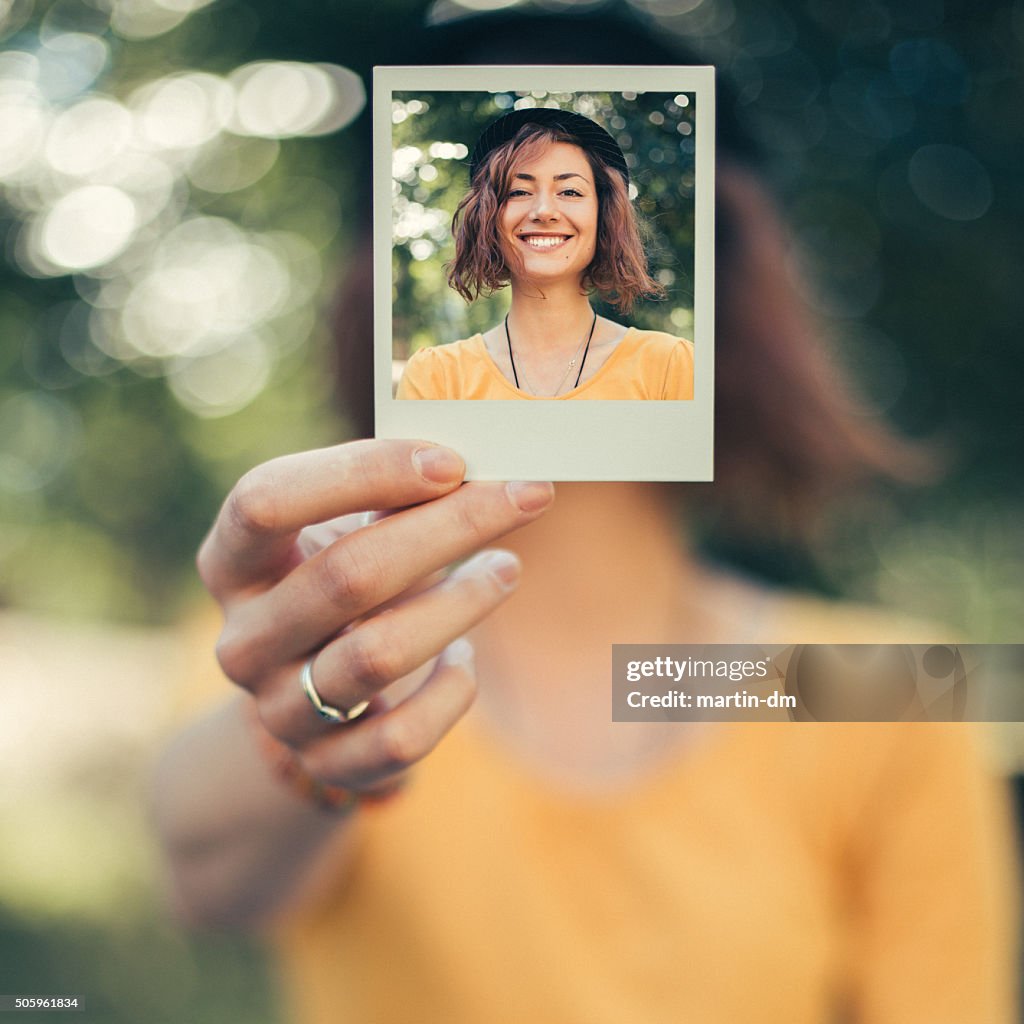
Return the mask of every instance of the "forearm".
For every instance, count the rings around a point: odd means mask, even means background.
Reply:
[[[154,779],[152,804],[155,827],[165,853],[174,910],[182,920],[194,926],[218,928],[250,928],[256,926],[311,885],[329,845],[332,855],[349,830],[351,814],[326,812],[294,796],[273,773],[256,740],[243,698],[233,701],[194,724],[176,738],[161,758]]]

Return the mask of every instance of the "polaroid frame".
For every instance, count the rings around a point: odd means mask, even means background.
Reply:
[[[375,339],[374,370],[376,437],[381,438],[417,438],[448,445],[465,457],[468,479],[529,479],[615,481],[709,481],[713,479],[714,317],[714,68],[709,66],[653,67],[612,66],[375,67],[373,93]],[[479,93],[539,90],[569,92],[684,92],[695,94],[694,208],[694,317],[695,375],[693,400],[516,401],[512,400],[401,400],[393,397],[392,264],[392,114],[393,94],[419,91]]]

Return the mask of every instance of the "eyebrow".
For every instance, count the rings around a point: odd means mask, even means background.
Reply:
[[[560,181],[575,177],[579,178],[584,182],[589,183],[587,179],[582,175],[575,172],[565,172],[560,174],[554,175],[552,180],[556,181]],[[529,181],[537,181],[536,177],[530,174],[520,172],[514,175],[514,179],[521,179]]]

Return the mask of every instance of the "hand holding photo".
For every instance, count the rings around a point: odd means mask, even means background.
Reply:
[[[712,462],[713,70],[709,68],[544,68],[377,68],[375,82],[376,399],[378,436],[419,436],[451,445],[466,455],[470,476],[572,479],[710,479]],[[567,433],[576,439],[571,452],[553,442]]]

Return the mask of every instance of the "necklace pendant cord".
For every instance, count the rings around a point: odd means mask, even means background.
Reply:
[[[597,314],[595,310],[586,344],[574,387],[578,387],[589,350],[589,348],[596,325]]]
[[[512,350],[510,335],[508,324],[508,314],[505,315],[504,322],[505,330],[509,356],[513,372],[515,385],[518,391],[520,387]]]
[[[597,314],[594,310],[591,326],[586,337],[586,343],[573,389],[579,386],[582,374],[596,325]],[[508,322],[508,314],[505,315],[504,322],[508,351],[516,388],[520,389],[519,381],[513,353]],[[577,351],[569,362],[568,366],[551,397],[556,397],[574,365],[579,351],[579,346]]]

